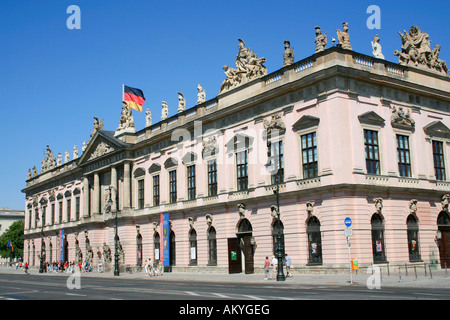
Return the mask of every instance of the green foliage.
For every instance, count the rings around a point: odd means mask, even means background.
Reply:
[[[24,220],[20,220],[13,223],[0,237],[0,256],[4,258],[11,258],[13,259],[18,258],[22,258],[23,254],[24,236]],[[13,249],[9,248],[7,244],[8,241],[10,241],[12,245]]]

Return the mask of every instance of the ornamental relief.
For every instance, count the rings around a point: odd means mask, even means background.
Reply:
[[[104,141],[101,141],[96,147],[89,157],[88,160],[91,160],[102,156],[108,153],[115,151],[115,148],[110,145]]]

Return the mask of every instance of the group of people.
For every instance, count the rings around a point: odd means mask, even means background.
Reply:
[[[276,279],[277,274],[278,270],[278,259],[273,255],[271,261],[267,255],[264,264],[264,268],[265,280],[274,279]],[[286,268],[286,277],[292,277],[291,273],[290,275],[291,259],[286,252],[284,259],[283,257],[283,264]],[[270,271],[271,267],[273,272],[271,275]]]
[[[56,273],[61,272],[59,273],[64,273],[85,272],[92,272],[93,270],[92,265],[87,261],[83,262],[85,263],[79,262],[78,264],[74,261],[70,262],[66,261],[65,262],[59,261],[61,262],[55,262],[57,261],[51,263],[47,261],[43,263],[43,272],[46,273],[54,272]],[[16,269],[24,267],[24,273],[28,273],[29,267],[27,262],[23,263],[21,262],[16,265]]]
[[[155,259],[156,260],[152,260],[150,257],[149,259],[145,261],[145,263],[144,267],[146,275],[150,277],[153,276],[158,276],[158,275],[162,276],[163,274],[164,269],[163,268],[162,262]]]

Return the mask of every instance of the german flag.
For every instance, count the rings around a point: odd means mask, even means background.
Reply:
[[[123,100],[127,105],[128,107],[139,111],[142,112],[142,107],[145,101],[145,98],[143,93],[142,90],[124,85],[123,86]]]

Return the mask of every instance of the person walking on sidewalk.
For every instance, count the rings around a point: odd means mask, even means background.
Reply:
[[[287,253],[285,255],[284,261],[286,268],[286,273],[287,271],[286,276],[288,277],[292,277],[292,275],[290,273],[291,262],[291,258],[289,257]]]
[[[271,263],[268,256],[266,256],[266,259],[264,263],[264,269],[265,279],[263,280],[268,280],[270,277],[270,265]]]
[[[278,260],[273,254],[271,264],[273,268],[273,278],[275,279],[277,275],[278,261]]]

